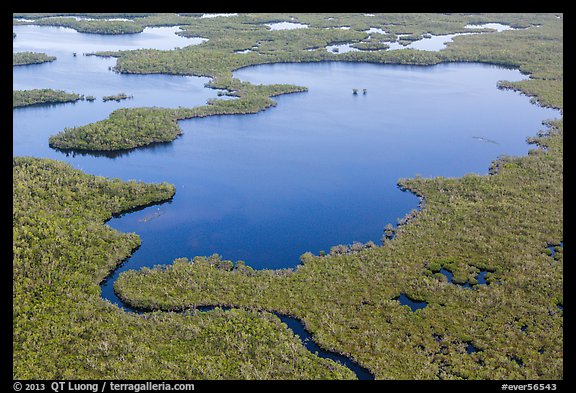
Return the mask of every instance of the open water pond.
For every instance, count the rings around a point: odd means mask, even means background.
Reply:
[[[111,286],[121,270],[171,263],[174,258],[219,253],[226,259],[243,260],[255,268],[284,268],[297,266],[301,253],[328,251],[332,245],[372,241],[378,244],[384,228],[417,207],[417,197],[396,188],[398,178],[421,176],[461,176],[470,172],[486,174],[491,161],[501,154],[522,155],[527,153],[526,137],[537,133],[543,120],[557,117],[559,112],[531,105],[527,96],[496,88],[498,80],[518,80],[526,78],[517,71],[483,64],[445,64],[431,67],[344,63],[282,64],[256,66],[236,71],[236,78],[254,83],[290,83],[308,87],[310,91],[276,97],[277,106],[254,115],[221,116],[180,121],[183,135],[171,143],[136,150],[111,157],[82,154],[68,155],[48,148],[48,137],[64,129],[103,119],[115,108],[133,106],[191,107],[203,104],[217,92],[203,87],[207,79],[154,75],[119,75],[108,70],[114,60],[83,56],[61,55],[42,50],[59,58],[53,63],[14,68],[14,90],[49,87],[99,96],[124,92],[135,98],[117,103],[98,101],[17,109],[13,111],[14,154],[61,159],[91,174],[152,182],[168,181],[177,187],[173,201],[109,220],[109,225],[121,231],[138,233],[143,244],[103,287],[103,297],[118,303]],[[99,40],[98,36],[77,33],[75,40]],[[22,35],[16,28],[15,51]]]

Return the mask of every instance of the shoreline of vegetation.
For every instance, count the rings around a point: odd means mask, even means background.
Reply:
[[[311,356],[269,310],[300,318],[321,347],[347,355],[375,374],[376,379],[563,380],[563,254],[561,246],[552,259],[548,245],[563,243],[563,119],[546,123],[547,131],[529,141],[537,145],[526,156],[495,158],[490,175],[401,179],[398,184],[426,200],[425,207],[381,246],[322,257],[306,253],[295,270],[258,270],[214,256],[175,260],[172,264],[121,273],[113,288],[124,301],[152,310],[227,304],[240,309],[182,313],[154,312],[143,317],[125,313],[101,299],[100,282],[138,245],[137,235],[119,233],[102,224],[111,213],[128,209],[129,202],[140,196],[139,186],[109,181],[64,168],[54,160],[14,158],[13,373],[15,379],[115,378],[120,379],[310,379],[355,378],[347,369]],[[203,45],[172,51],[135,51],[118,54],[118,70],[211,76],[214,88],[229,88],[251,109],[272,102],[265,86],[255,86],[233,79],[232,70],[262,62],[296,61],[327,56],[319,51],[306,53],[306,48],[322,45],[312,33],[346,23],[353,29],[322,33],[321,37],[345,38],[365,36],[360,29],[380,27],[413,34],[455,32],[465,23],[499,22],[531,28],[488,35],[461,36],[438,54],[410,50],[391,52],[353,52],[334,55],[340,60],[422,65],[426,61],[471,61],[511,65],[530,75],[528,80],[504,84],[533,98],[538,104],[563,109],[562,24],[555,15],[529,14],[439,15],[408,14],[375,16],[294,14],[296,21],[318,28],[269,32],[255,24],[291,20],[292,14],[261,14],[217,21],[196,19],[196,25],[185,27],[183,34],[209,37]],[[486,285],[472,291],[447,281],[437,268],[447,268],[461,282],[473,282],[479,271],[488,271]],[[154,114],[172,125],[179,116],[194,115],[197,108],[172,110],[154,109]],[[415,312],[395,300],[400,293],[429,305]],[[239,105],[216,100],[203,108],[209,112]],[[137,19],[157,23],[181,16],[148,16]],[[234,55],[232,51],[257,45],[259,53]],[[165,189],[162,198],[145,197],[131,206],[169,197],[173,190]],[[123,114],[128,122],[137,123],[136,112]],[[234,36],[223,34],[233,28]]]
[[[48,17],[38,19],[33,22],[24,22],[20,21],[16,24],[32,24],[42,26],[47,26],[64,27],[73,29],[80,33],[113,35],[126,34],[135,34],[143,32],[144,27],[137,23],[131,21],[117,20],[79,20],[69,17]]]

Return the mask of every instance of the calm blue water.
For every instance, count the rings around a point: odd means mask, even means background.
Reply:
[[[255,268],[281,268],[297,266],[301,253],[328,251],[332,245],[371,241],[378,243],[386,223],[394,223],[417,205],[417,197],[396,188],[398,178],[418,176],[461,176],[470,172],[486,174],[491,161],[501,154],[522,155],[529,150],[524,139],[542,129],[541,120],[558,117],[558,112],[533,106],[524,95],[496,89],[497,80],[523,80],[519,71],[478,64],[449,64],[430,67],[340,63],[262,65],[237,71],[234,76],[253,83],[291,83],[309,87],[308,92],[276,97],[278,106],[254,115],[224,116],[180,121],[184,134],[172,143],[136,150],[113,158],[84,155],[67,155],[49,148],[48,137],[65,128],[105,119],[115,108],[136,106],[189,107],[205,104],[208,98],[216,97],[216,91],[203,87],[208,78],[155,75],[119,75],[108,70],[115,60],[79,55],[93,50],[116,50],[130,40],[130,48],[149,47],[150,41],[145,35],[111,36],[71,33],[70,29],[24,26],[15,28],[14,50],[35,50],[58,56],[58,60],[45,64],[14,68],[14,89],[54,88],[96,96],[98,101],[18,109],[13,112],[14,155],[28,155],[61,159],[91,174],[152,182],[169,181],[178,189],[172,201],[110,220],[109,225],[124,232],[136,232],[142,239],[142,246],[103,286],[103,297],[118,303],[111,285],[121,270],[171,263],[174,258],[219,253],[226,259],[243,260]],[[165,49],[183,45],[182,39],[171,32],[159,40]],[[133,100],[101,102],[102,96],[123,92],[134,96]],[[353,95],[352,88],[358,88],[361,94]]]
[[[406,294],[402,293],[399,297],[394,300],[397,300],[402,306],[406,306],[410,307],[411,311],[414,312],[420,309],[421,309],[425,308],[428,304],[427,302],[423,301],[421,302],[415,301],[408,297]]]
[[[439,272],[440,273],[442,274],[447,278],[449,283],[452,283],[460,286],[467,289],[475,289],[469,284],[471,283],[465,282],[464,284],[456,283],[453,280],[453,273],[445,268],[441,268]],[[477,285],[487,285],[487,282],[485,277],[488,272],[487,270],[481,270],[477,275],[475,278],[477,281]]]

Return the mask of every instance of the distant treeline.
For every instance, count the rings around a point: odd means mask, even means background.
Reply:
[[[78,20],[74,18],[58,17],[52,17],[48,18],[38,19],[32,23],[36,25],[45,25],[71,28],[82,33],[105,34],[132,34],[142,32],[144,28],[141,24],[135,23],[131,21],[117,20]]]

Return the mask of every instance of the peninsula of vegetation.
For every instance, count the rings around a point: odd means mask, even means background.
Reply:
[[[301,265],[289,270],[254,270],[246,263],[222,260],[218,255],[162,261],[156,267],[122,273],[114,289],[127,304],[149,312],[141,314],[127,313],[102,299],[99,285],[140,243],[137,235],[117,232],[104,224],[112,215],[170,199],[177,191],[173,185],[129,182],[89,175],[58,161],[28,157],[13,157],[13,379],[354,379],[353,373],[342,365],[310,354],[272,312],[295,316],[303,322],[321,347],[349,356],[380,379],[442,379],[563,380],[563,119],[545,123],[541,132],[529,140],[533,147],[525,157],[495,157],[489,175],[399,179],[399,185],[425,200],[425,206],[376,246],[322,256],[303,254]],[[115,71],[123,73],[158,73],[212,77],[210,86],[228,91],[235,99],[214,99],[204,106],[191,108],[122,108],[96,123],[64,130],[49,139],[52,147],[86,150],[120,150],[173,140],[179,135],[178,119],[225,114],[254,113],[275,105],[273,96],[307,89],[288,85],[253,85],[233,78],[232,71],[249,65],[279,62],[340,61],[427,65],[445,62],[480,62],[519,68],[531,78],[501,85],[527,94],[538,104],[563,110],[563,15],[556,14],[244,14],[223,18],[203,18],[195,14],[118,14],[106,16],[128,18],[136,26],[181,25],[182,35],[209,38],[200,45],[165,51],[147,49],[99,54],[117,57]],[[467,25],[500,22],[520,29],[502,32],[460,36],[438,53],[411,49],[388,51],[365,31],[379,27],[392,37],[465,32]],[[74,26],[73,18],[56,19],[43,14],[14,14],[36,23]],[[326,50],[325,45],[353,42],[366,49],[337,54]],[[270,30],[265,24],[296,21],[309,27],[290,30]],[[415,311],[398,303],[400,294],[427,305]],[[103,15],[82,14],[101,29],[110,28]],[[231,306],[232,310],[197,311],[200,305]],[[485,272],[486,283],[478,283],[479,272]],[[237,53],[255,47],[251,53]]]
[[[307,90],[303,87],[284,85],[256,86],[242,84],[235,92],[240,98],[233,100],[212,100],[207,105],[193,108],[180,108],[176,109],[158,108],[125,108],[116,110],[105,120],[83,126],[68,128],[49,138],[50,146],[61,149],[67,149],[79,151],[113,151],[131,149],[155,143],[170,142],[177,138],[181,133],[177,120],[215,115],[240,114],[248,114],[258,112],[276,104],[270,96]]]
[[[44,89],[34,89],[30,90],[17,90],[13,91],[13,108],[35,105],[48,104],[54,104],[70,102],[75,102],[79,100],[83,100],[84,96],[74,93],[68,93],[62,90]]]
[[[56,57],[48,55],[44,53],[30,52],[18,52],[13,54],[13,66],[18,66],[34,64],[39,64],[56,60]]]

